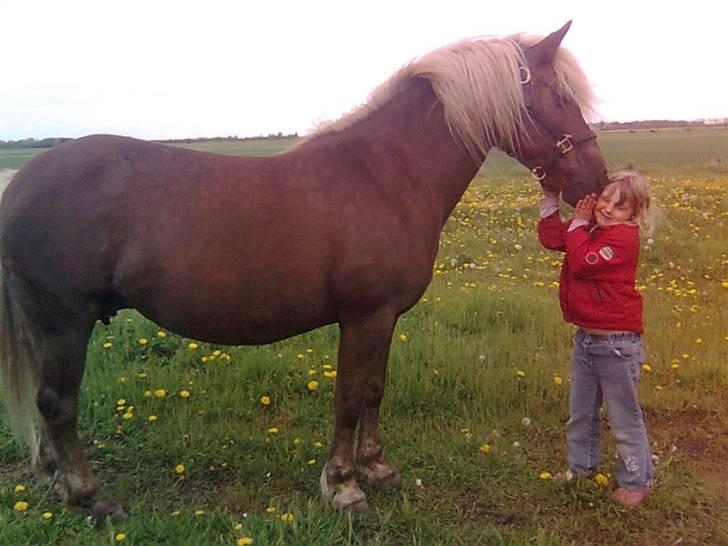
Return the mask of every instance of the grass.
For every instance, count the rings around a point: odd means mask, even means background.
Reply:
[[[24,453],[13,444],[5,424],[0,427],[0,544],[233,544],[247,536],[259,544],[448,544],[728,544],[724,460],[728,447],[728,320],[724,304],[728,279],[726,245],[728,162],[724,131],[605,133],[599,139],[612,169],[630,166],[648,174],[663,218],[651,241],[644,241],[638,280],[645,299],[645,342],[650,370],[642,373],[641,397],[657,462],[657,489],[646,505],[637,511],[623,510],[608,500],[608,489],[588,480],[567,486],[539,475],[564,471],[566,451],[563,430],[568,411],[568,368],[572,328],[561,321],[555,288],[561,256],[540,248],[535,236],[539,191],[526,172],[499,153],[490,158],[446,224],[432,284],[422,301],[399,321],[393,341],[383,416],[385,451],[402,471],[403,489],[387,496],[364,487],[374,512],[367,516],[331,512],[318,498],[318,479],[330,442],[338,330],[333,326],[264,347],[215,347],[165,333],[133,311],[124,311],[108,326],[99,325],[92,336],[82,398],[81,434],[105,490],[123,503],[132,517],[121,525],[96,529],[78,511],[67,511],[28,475]],[[602,472],[612,478],[614,448],[607,439]],[[29,503],[26,511],[13,510],[18,501]],[[312,378],[320,383],[314,392],[307,388]]]

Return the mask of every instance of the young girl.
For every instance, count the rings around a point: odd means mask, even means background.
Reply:
[[[563,222],[559,219],[559,194],[544,190],[545,197],[539,204],[541,216],[538,228],[540,242],[547,248],[565,252],[560,278],[559,297],[564,319],[577,326],[572,359],[570,405],[570,419],[567,425],[568,460],[570,471],[581,476],[593,476],[600,461],[600,406],[604,400],[618,455],[616,478],[618,486],[610,497],[628,507],[638,506],[649,493],[653,478],[650,446],[638,398],[638,378],[643,359],[642,339],[642,298],[634,288],[639,252],[639,224],[646,221],[650,203],[649,190],[646,180],[634,172],[615,172],[597,199],[592,193],[576,203],[573,220]]]

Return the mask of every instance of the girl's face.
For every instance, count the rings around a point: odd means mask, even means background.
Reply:
[[[619,203],[621,195],[619,188],[610,189],[608,185],[598,198],[594,210],[594,214],[597,225],[601,227],[622,223],[626,223],[634,221],[634,208],[633,204],[629,199],[625,199],[623,203]]]

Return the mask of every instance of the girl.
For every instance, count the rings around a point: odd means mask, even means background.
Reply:
[[[649,188],[645,179],[632,171],[615,172],[597,199],[593,193],[576,203],[573,220],[562,222],[558,214],[559,194],[544,190],[545,197],[539,204],[541,219],[538,226],[539,240],[547,248],[565,252],[560,278],[559,297],[564,319],[577,326],[572,359],[570,402],[570,418],[567,425],[568,461],[571,472],[583,476],[593,475],[600,460],[600,407],[604,399],[618,455],[616,478],[618,486],[611,495],[612,499],[629,507],[638,506],[649,493],[653,478],[650,446],[638,398],[638,377],[643,360],[642,335],[642,297],[634,288],[639,252],[639,224],[646,222],[650,204]]]

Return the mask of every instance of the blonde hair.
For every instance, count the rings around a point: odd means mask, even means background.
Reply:
[[[649,184],[645,177],[634,171],[623,170],[612,173],[609,177],[609,181],[602,191],[603,194],[610,195],[615,191],[619,190],[620,197],[617,204],[622,204],[626,202],[632,205],[633,210],[632,217],[633,221],[649,234],[653,231],[654,225]]]

